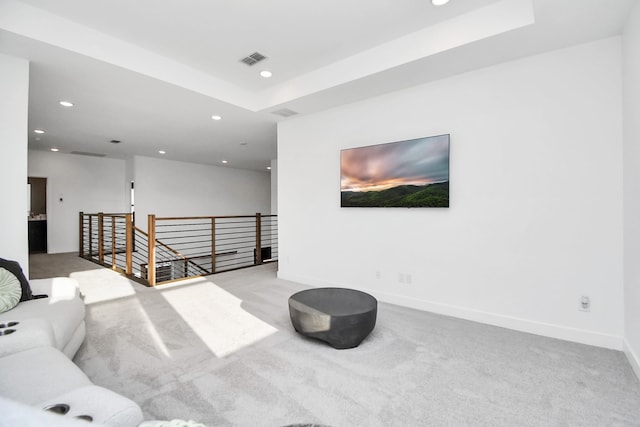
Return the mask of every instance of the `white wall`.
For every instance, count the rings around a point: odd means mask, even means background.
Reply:
[[[640,4],[636,4],[626,26],[623,41],[624,131],[624,231],[625,333],[625,351],[638,376],[640,377],[640,197],[640,43]]]
[[[79,234],[79,212],[93,213],[100,212],[128,212],[125,178],[126,161],[117,159],[103,158],[29,150],[28,176],[47,178],[48,253],[78,252]]]
[[[18,261],[28,278],[28,222],[27,160],[29,62],[23,59],[0,54],[0,153],[0,182],[2,186],[2,201],[0,205],[0,257]]]
[[[257,172],[142,157],[136,157],[130,161],[30,150],[28,176],[47,178],[48,240],[49,253],[73,252],[78,250],[78,212],[129,212],[130,194],[130,180],[135,180],[135,198],[137,225],[146,230],[146,217],[149,213],[164,216],[232,215],[241,214],[252,215],[257,212],[270,213],[270,173]],[[64,202],[58,201],[61,194]]]
[[[271,214],[277,215],[278,211],[277,206],[278,185],[277,180],[278,174],[277,159],[273,159],[275,160],[271,160],[271,201],[270,199],[271,207]]]
[[[152,214],[159,216],[210,216],[233,215],[253,215],[257,213],[270,214],[270,176],[268,172],[251,171],[143,157],[134,157],[136,226],[146,230],[147,215]]]
[[[278,149],[280,277],[314,285],[337,285],[367,290],[386,301],[554,337],[621,349],[623,332],[621,39],[613,38],[484,69],[312,115],[286,120],[279,125]],[[450,209],[341,209],[339,187],[339,149],[441,134],[451,133]],[[587,295],[593,300],[591,312],[578,311],[580,296]],[[399,273],[411,274],[412,284],[399,284]]]

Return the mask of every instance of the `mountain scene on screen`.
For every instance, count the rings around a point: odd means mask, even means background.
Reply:
[[[449,207],[449,134],[368,146],[341,150],[341,207]]]
[[[346,191],[341,191],[341,207],[405,207],[409,208],[414,207],[449,207],[449,181],[442,183],[438,183],[424,186],[408,185],[403,185],[379,191],[368,191],[364,192]]]

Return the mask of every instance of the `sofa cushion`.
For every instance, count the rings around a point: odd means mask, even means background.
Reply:
[[[49,347],[56,347],[55,337],[50,322],[42,318],[31,318],[29,319],[3,319],[1,323],[7,325],[13,325],[9,327],[15,331],[9,335],[0,336],[0,357],[38,347],[48,346]]]
[[[133,401],[110,390],[94,385],[89,385],[73,390],[38,403],[38,407],[46,407],[57,404],[68,404],[69,410],[64,416],[70,418],[85,415],[90,416],[94,423],[102,426],[125,427],[137,427],[143,420],[143,414],[139,406]]]
[[[3,313],[12,309],[17,305],[20,300],[22,292],[19,280],[9,271],[0,267],[0,313]]]
[[[8,355],[0,359],[0,395],[10,399],[29,404],[37,404],[84,386],[93,385],[88,377],[70,360],[60,351],[52,347],[39,347]]]
[[[20,301],[24,301],[29,300],[33,298],[31,289],[29,283],[24,274],[18,262],[17,261],[7,260],[0,257],[0,268],[3,268],[9,271],[19,280],[21,287],[21,296]]]
[[[87,422],[74,418],[61,416],[52,412],[44,411],[40,408],[27,405],[0,396],[0,419],[3,426],[38,427],[92,427]]]

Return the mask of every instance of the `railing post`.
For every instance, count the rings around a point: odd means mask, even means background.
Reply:
[[[156,219],[155,215],[148,215],[148,256],[147,275],[147,279],[149,286],[155,286],[156,282],[156,261],[155,257],[156,253],[156,246],[155,241],[156,229],[155,222],[156,224]]]
[[[112,269],[115,270],[117,269],[116,262],[116,236],[115,232],[116,228],[116,220],[115,215],[111,217],[111,243],[112,241],[111,250],[111,259]]]
[[[103,213],[99,211],[98,216],[98,236],[99,246],[98,250],[99,262],[102,263],[104,262],[104,232]]]
[[[89,258],[93,258],[93,234],[92,236],[93,230],[93,215],[90,214],[88,218],[89,218],[89,228],[88,232],[89,244]]]
[[[132,214],[125,214],[126,222],[126,232],[125,230],[126,236],[126,268],[125,273],[130,276],[132,273],[132,252],[133,247],[132,243],[133,239],[133,229]]]
[[[216,230],[215,217],[211,217],[211,258],[212,262],[211,269],[211,274],[217,273],[216,272]]]
[[[84,214],[83,212],[79,212],[79,256],[82,257],[84,256]]]
[[[261,213],[256,213],[256,248],[255,265],[259,265],[262,264],[261,241]]]
[[[135,212],[133,212],[129,215],[131,215],[131,219],[132,237],[132,251],[136,251],[135,229],[136,224],[135,219]]]

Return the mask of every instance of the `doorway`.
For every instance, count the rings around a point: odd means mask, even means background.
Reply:
[[[28,177],[28,183],[30,195],[29,219],[28,232],[29,253],[47,253],[47,182],[47,178]]]

